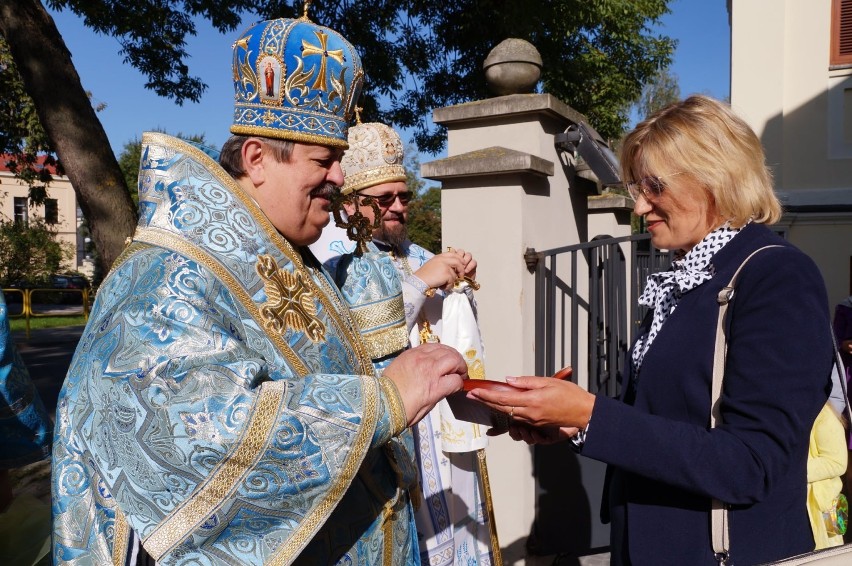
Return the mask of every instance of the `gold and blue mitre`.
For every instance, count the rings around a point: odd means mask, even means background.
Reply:
[[[230,129],[233,134],[252,135],[347,148],[347,131],[363,81],[363,68],[354,47],[336,31],[316,24],[304,17],[297,19],[281,18],[259,22],[246,30],[233,45],[233,75],[235,90],[234,122]]]

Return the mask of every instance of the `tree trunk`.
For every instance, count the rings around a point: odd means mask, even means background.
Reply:
[[[88,221],[93,241],[99,255],[100,266],[105,274],[122,249],[126,238],[133,233],[136,221],[132,200],[106,134],[81,83],[68,50],[53,20],[39,0],[0,0],[0,27],[27,91],[33,100],[40,120],[76,193],[79,205]]]

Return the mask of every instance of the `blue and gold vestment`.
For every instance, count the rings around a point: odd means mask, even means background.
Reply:
[[[134,238],[104,281],[60,395],[53,457],[54,557],[59,563],[82,564],[124,563],[136,537],[158,564],[419,564],[412,511],[401,470],[414,464],[397,460],[407,453],[398,438],[406,425],[404,410],[392,382],[375,377],[370,358],[337,291],[308,253],[305,258],[277,233],[250,197],[203,150],[168,135],[145,133],[140,178],[140,222]]]
[[[0,291],[0,449],[0,469],[11,469],[44,459],[49,456],[53,431],[51,421],[37,390],[21,357],[15,346],[10,330],[8,319],[8,311],[3,294]]]

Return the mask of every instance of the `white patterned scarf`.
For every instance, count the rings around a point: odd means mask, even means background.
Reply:
[[[711,261],[714,255],[730,241],[741,229],[730,228],[730,222],[725,224],[711,232],[700,242],[685,254],[681,254],[673,261],[671,270],[653,274],[648,277],[644,291],[638,300],[639,304],[654,309],[653,319],[649,331],[637,340],[632,353],[634,368],[638,371],[646,353],[666,320],[674,311],[681,296],[688,291],[695,288],[709,280],[715,275],[715,269]]]

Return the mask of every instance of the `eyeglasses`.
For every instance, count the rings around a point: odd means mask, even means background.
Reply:
[[[388,208],[392,206],[398,197],[400,202],[403,206],[407,205],[412,199],[412,192],[404,192],[380,195],[371,195],[359,193],[358,197],[373,199],[381,208]]]
[[[662,193],[666,186],[662,179],[679,175],[685,173],[683,171],[661,176],[649,176],[641,179],[635,182],[630,182],[623,184],[634,201],[638,200],[640,195],[648,199],[658,198]]]

